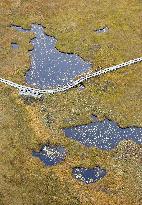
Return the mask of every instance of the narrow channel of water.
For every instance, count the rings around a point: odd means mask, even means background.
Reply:
[[[100,149],[106,150],[110,150],[116,147],[118,143],[122,140],[132,140],[139,144],[141,144],[142,142],[142,128],[133,127],[123,128],[119,127],[118,124],[110,120],[106,119],[102,121],[98,121],[96,117],[94,117],[95,122],[89,123],[91,124],[76,126],[77,127],[65,128],[64,131],[65,135],[70,138],[78,141],[82,144],[89,147],[96,147]]]
[[[18,26],[10,26],[14,29],[15,29],[20,32],[34,32],[35,36],[35,38],[31,40],[31,42],[34,48],[32,51],[29,51],[31,59],[31,64],[29,70],[26,74],[26,82],[30,85],[34,85],[38,88],[48,88],[62,86],[73,81],[74,78],[83,73],[87,71],[92,67],[91,63],[84,61],[82,58],[75,54],[71,54],[60,52],[60,51],[56,49],[56,45],[57,41],[54,37],[47,35],[44,32],[44,28],[40,25],[36,24],[32,24],[30,29],[23,29],[22,27]]]
[[[43,145],[40,150],[39,152],[33,151],[32,154],[34,157],[38,157],[44,164],[48,166],[52,166],[57,164],[63,161],[64,161],[66,154],[67,153],[64,147],[60,146],[58,146],[46,144],[47,145]]]
[[[90,168],[80,167],[75,167],[74,169],[73,167],[72,173],[73,175],[76,179],[81,181],[87,184],[92,183],[94,183],[99,180],[103,178],[106,174],[106,170],[99,167]]]

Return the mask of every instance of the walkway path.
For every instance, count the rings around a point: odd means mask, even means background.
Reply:
[[[133,64],[138,63],[142,61],[142,57],[138,58],[122,63],[111,67],[105,68],[90,74],[88,74],[85,76],[80,78],[80,79],[73,81],[73,82],[66,85],[62,87],[58,87],[54,89],[38,89],[25,86],[21,85],[5,79],[1,78],[0,77],[0,82],[6,84],[19,90],[19,94],[21,95],[30,96],[37,98],[39,98],[44,94],[52,94],[60,92],[63,92],[77,85],[82,82],[87,80],[93,77],[99,76],[108,72],[114,71],[119,69]]]

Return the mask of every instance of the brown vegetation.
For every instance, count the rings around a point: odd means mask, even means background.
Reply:
[[[116,150],[108,151],[102,151],[95,148],[87,148],[72,140],[67,139],[60,128],[91,122],[90,115],[95,114],[101,119],[106,117],[119,123],[122,127],[129,126],[142,126],[142,103],[141,64],[137,64],[132,66],[96,79],[92,79],[85,83],[85,90],[80,92],[75,88],[65,93],[46,97],[44,101],[27,104],[19,96],[15,90],[4,85],[0,85],[1,89],[0,96],[0,144],[1,148],[0,183],[0,204],[5,205],[42,205],[59,204],[70,205],[74,204],[95,205],[140,205],[141,185],[141,171],[140,160],[141,147],[130,141],[120,143]],[[102,1],[92,0],[88,1],[82,0],[28,0],[1,0],[0,5],[0,33],[1,37],[0,46],[0,76],[25,85],[25,79],[24,74],[29,67],[30,61],[27,51],[33,47],[29,42],[34,36],[34,34],[16,32],[9,27],[12,24],[20,25],[28,29],[31,23],[40,23],[46,27],[46,33],[55,36],[58,40],[57,47],[60,51],[77,53],[85,59],[93,63],[93,70],[119,63],[141,56],[140,33],[140,1],[131,0],[121,1],[123,0],[113,1],[108,0]],[[33,149],[39,149],[41,144],[46,143],[48,139],[52,143],[64,145],[69,152],[64,162],[53,167],[46,167],[36,158],[32,157],[31,153]],[[75,166],[84,166],[91,167],[99,165],[107,169],[108,174],[106,177],[94,184],[86,185],[75,180],[71,174],[71,168]],[[105,25],[109,26],[109,33],[97,34],[93,31]],[[16,42],[20,44],[20,49],[14,50],[10,47],[11,42]]]

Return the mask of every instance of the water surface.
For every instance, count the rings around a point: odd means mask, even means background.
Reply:
[[[106,119],[102,121],[98,121],[96,116],[94,116],[94,118],[95,122],[90,123],[86,125],[82,125],[74,127],[64,129],[65,135],[70,138],[78,141],[82,144],[89,147],[96,147],[100,149],[107,150],[109,150],[115,148],[120,141],[123,140],[132,140],[139,144],[141,144],[142,142],[142,128],[133,127],[123,128],[119,127],[118,124],[110,120]]]
[[[80,167],[73,168],[72,173],[73,175],[76,179],[88,184],[91,183],[93,183],[103,178],[106,174],[106,170],[101,168],[97,166],[97,167],[92,168],[88,168]]]
[[[46,144],[47,145],[43,145],[40,150],[39,152],[33,151],[32,154],[34,157],[38,157],[45,165],[50,166],[55,165],[63,161],[64,161],[66,155],[66,151],[64,147],[60,146],[58,146]]]
[[[15,49],[18,49],[19,47],[20,46],[16,43],[11,43],[11,47]]]
[[[105,33],[109,31],[109,28],[106,26],[95,30],[96,33]]]
[[[84,61],[82,58],[75,54],[71,54],[60,52],[60,51],[56,49],[56,45],[57,41],[54,37],[47,35],[44,32],[44,28],[40,25],[36,24],[32,24],[30,29],[23,29],[22,27],[18,26],[12,26],[12,29],[13,28],[20,32],[34,32],[35,36],[35,38],[31,40],[31,42],[34,48],[31,52],[30,50],[31,64],[29,70],[26,74],[26,82],[30,85],[34,85],[39,88],[48,88],[62,86],[68,83],[72,82],[75,77],[87,71],[91,68],[91,63]]]

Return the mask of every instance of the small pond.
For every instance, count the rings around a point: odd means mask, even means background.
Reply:
[[[62,86],[73,81],[74,78],[83,73],[87,71],[92,67],[91,63],[89,62],[84,61],[82,58],[75,54],[63,53],[56,49],[56,47],[57,39],[44,33],[44,28],[40,25],[36,24],[32,24],[30,29],[23,29],[22,27],[18,26],[10,26],[14,29],[15,29],[20,32],[34,32],[35,36],[36,37],[31,40],[31,42],[33,46],[33,50],[29,51],[31,59],[31,64],[29,70],[26,74],[26,82],[30,85],[34,85],[38,88],[48,88]]]
[[[65,135],[70,138],[78,141],[82,144],[89,147],[96,147],[100,149],[107,150],[109,150],[115,148],[120,141],[123,140],[132,140],[140,144],[142,143],[142,128],[133,127],[123,128],[119,127],[118,124],[110,120],[106,119],[102,121],[98,121],[96,116],[93,117],[95,118],[92,118],[96,121],[91,123],[90,124],[77,126],[76,127],[66,128],[64,130]]]
[[[103,178],[106,174],[106,170],[101,168],[98,165],[97,167],[91,168],[77,167],[73,168],[72,173],[74,177],[78,180],[79,180],[87,184],[96,182],[97,181]]]
[[[47,145],[43,145],[40,150],[39,152],[33,151],[32,154],[34,157],[38,157],[45,165],[50,166],[55,165],[63,161],[64,161],[66,155],[66,151],[64,147],[60,146],[58,146],[46,144]]]
[[[16,43],[11,43],[11,47],[14,49],[18,49],[19,47],[20,46]]]
[[[96,33],[105,33],[109,31],[109,28],[106,26],[95,30]]]

